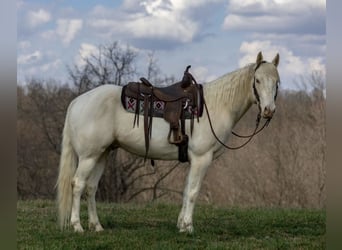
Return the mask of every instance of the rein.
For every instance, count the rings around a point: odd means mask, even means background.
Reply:
[[[259,112],[256,119],[256,125],[254,130],[252,134],[248,135],[240,135],[232,131],[232,134],[240,138],[248,138],[248,140],[244,143],[239,146],[235,147],[229,146],[227,145],[219,139],[215,132],[213,128],[211,118],[205,101],[204,99],[204,104],[207,114],[211,130],[216,140],[223,146],[228,149],[232,150],[236,150],[241,148],[248,144],[252,139],[255,135],[262,131],[264,128],[268,126],[272,118],[268,118],[265,122],[263,126],[258,130],[259,125],[260,123],[261,115],[260,102],[260,98],[255,85],[256,81],[256,79],[254,75],[253,90],[254,94],[258,104],[259,104]],[[266,62],[267,61],[261,61],[256,67],[254,71],[254,72],[258,69],[260,65]],[[276,94],[277,96],[277,91]]]
[[[249,135],[240,135],[233,131],[232,132],[233,135],[240,138],[249,138],[257,134],[263,130],[263,129],[269,125],[271,119],[269,119],[271,118],[267,119],[262,127],[254,133]]]
[[[248,144],[256,134],[257,134],[267,126],[268,126],[269,122],[270,122],[271,118],[267,119],[262,127],[258,130],[258,129],[260,122],[261,117],[260,112],[258,113],[256,121],[256,125],[254,130],[252,134],[247,136],[243,136],[239,135],[234,132],[232,132],[232,134],[238,137],[243,138],[248,138],[248,140],[244,143],[239,146],[235,147],[229,146],[227,145],[219,139],[214,130],[213,127],[210,115],[205,101],[204,99],[204,105],[207,113],[208,119],[210,126],[212,132],[216,140],[223,146],[228,149],[232,150],[236,150],[241,148]]]

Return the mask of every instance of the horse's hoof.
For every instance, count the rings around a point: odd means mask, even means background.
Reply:
[[[89,225],[89,229],[93,231],[98,232],[104,231],[104,230],[100,223],[93,224],[95,223],[90,223]]]
[[[81,233],[85,232],[84,231],[81,225],[79,224],[75,224],[74,226],[73,224],[74,230],[74,232]]]
[[[192,234],[194,230],[192,224],[183,224],[183,225],[179,227],[179,232],[181,233]]]
[[[99,224],[98,223],[95,227],[95,232],[99,232],[104,231],[103,227]]]

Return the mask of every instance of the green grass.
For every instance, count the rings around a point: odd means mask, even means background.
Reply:
[[[85,204],[82,202],[81,219],[86,232],[82,234],[72,232],[72,230],[60,231],[56,222],[57,215],[54,201],[17,201],[17,245],[18,249],[137,249],[283,249],[325,249],[326,238],[325,233],[325,212],[320,210],[268,209],[259,209],[221,208],[208,205],[198,205],[195,210],[194,219],[195,232],[191,235],[179,233],[176,224],[180,206],[154,203],[145,205],[98,203],[98,214],[105,231],[98,233],[92,232],[87,229],[87,212]]]

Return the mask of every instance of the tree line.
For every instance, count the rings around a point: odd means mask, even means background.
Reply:
[[[215,161],[208,171],[199,199],[203,202],[213,202],[225,205],[242,206],[267,206],[324,207],[326,199],[326,143],[325,120],[325,80],[319,73],[313,72],[311,77],[298,79],[299,91],[280,90],[277,101],[277,111],[270,125],[247,146],[237,151],[225,151],[223,155]],[[84,59],[84,66],[74,65],[66,68],[71,81],[65,85],[53,80],[30,79],[25,86],[18,84],[17,89],[17,153],[18,167],[17,190],[19,199],[55,198],[54,186],[57,178],[62,133],[66,111],[70,101],[79,95],[98,86],[105,84],[123,85],[129,81],[138,79],[141,74],[157,85],[168,85],[175,81],[176,77],[164,75],[158,66],[156,57],[152,52],[147,55],[145,73],[138,73],[136,64],[139,54],[128,46],[124,47],[115,42],[105,46],[99,46],[98,52]],[[141,158],[121,150],[110,152],[105,172],[100,181],[97,200],[118,202],[159,200],[181,202],[184,181],[189,166],[185,163],[157,161],[154,167]],[[242,133],[253,130],[256,110],[252,108],[234,129]],[[238,139],[232,138],[231,143],[239,143]],[[310,92],[305,86],[310,86]]]

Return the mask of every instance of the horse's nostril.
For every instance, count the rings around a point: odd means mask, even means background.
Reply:
[[[264,110],[264,116],[268,117],[272,116],[275,110],[271,110],[269,107],[265,107]]]

